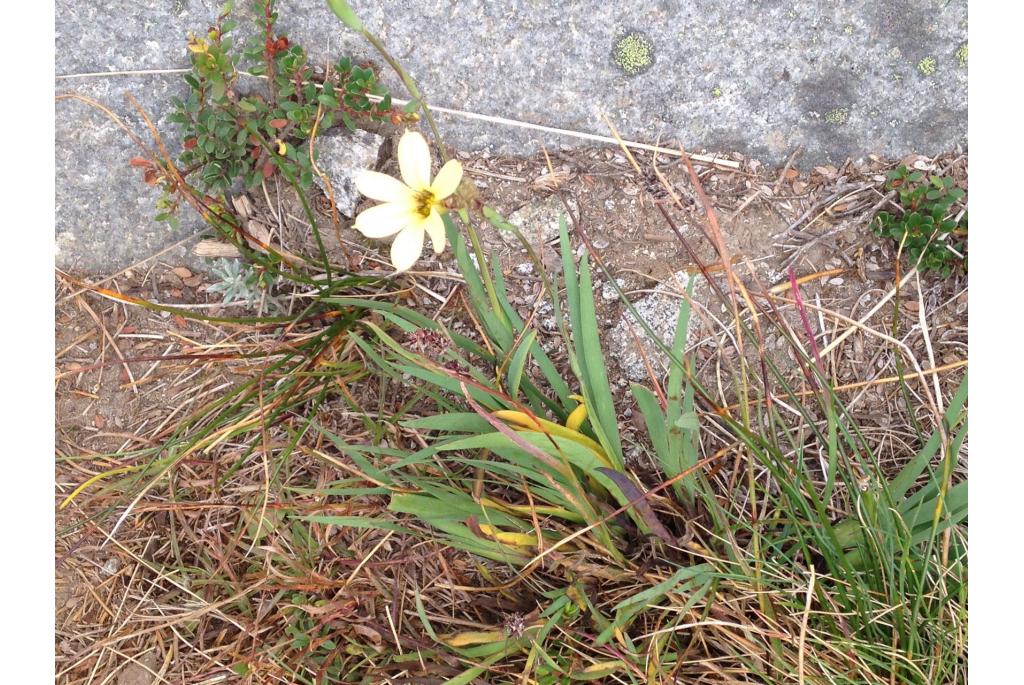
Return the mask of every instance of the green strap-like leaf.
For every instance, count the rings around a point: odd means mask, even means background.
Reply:
[[[347,26],[353,30],[359,32],[363,32],[363,26],[360,20],[350,5],[346,0],[327,0],[327,4],[337,17]]]

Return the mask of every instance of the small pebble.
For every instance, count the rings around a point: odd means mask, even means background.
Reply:
[[[110,576],[116,574],[120,567],[120,561],[116,557],[112,557],[106,561],[102,568],[102,572],[106,575]]]
[[[838,278],[833,278],[829,280],[829,284],[837,286],[841,285],[844,283],[844,279],[840,277],[836,277]]]
[[[515,270],[518,274],[523,275],[528,275],[534,272],[534,265],[530,262],[525,262],[520,264],[516,265]]]

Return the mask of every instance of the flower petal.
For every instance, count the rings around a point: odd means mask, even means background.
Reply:
[[[410,224],[413,215],[409,206],[403,203],[385,203],[365,210],[358,215],[354,223],[354,227],[368,238],[384,238],[395,234]]]
[[[431,165],[429,148],[424,137],[419,132],[406,132],[399,141],[398,150],[398,158],[401,174],[404,181],[414,192],[426,189],[430,186],[430,177]]]
[[[457,160],[450,160],[443,165],[431,185],[431,189],[436,199],[442,200],[453,194],[457,189],[462,178],[463,172],[461,163]]]
[[[430,215],[423,221],[422,226],[426,233],[430,236],[435,254],[439,254],[444,251],[446,243],[445,228],[442,217],[436,209],[432,209]]]
[[[408,226],[397,235],[391,246],[391,262],[398,272],[406,271],[414,265],[421,255],[424,241],[424,231],[422,227],[414,226]]]
[[[381,173],[372,171],[363,171],[356,177],[355,182],[356,187],[361,194],[372,199],[385,202],[411,202],[413,194],[411,190],[399,180]]]

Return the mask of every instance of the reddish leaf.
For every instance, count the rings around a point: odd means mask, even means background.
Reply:
[[[270,127],[277,129],[284,128],[288,124],[288,120],[283,118],[275,118],[268,122]]]
[[[187,150],[190,150],[196,147],[198,141],[196,137],[190,137],[184,141],[183,147]]]
[[[275,169],[272,161],[268,160],[269,161],[265,162],[262,168],[262,173],[265,178],[270,178],[273,174]]]
[[[265,46],[266,51],[272,56],[276,56],[277,53],[287,49],[289,46],[289,40],[284,36],[280,36],[274,42],[269,38],[266,39]]]
[[[148,168],[152,166],[152,163],[148,160],[144,158],[140,157],[135,157],[130,160],[130,165],[137,168]]]

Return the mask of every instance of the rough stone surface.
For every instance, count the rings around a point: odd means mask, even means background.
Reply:
[[[560,217],[565,214],[565,208],[559,197],[553,195],[526,205],[507,216],[507,221],[517,227],[527,241],[536,248],[541,243],[547,243],[558,238],[560,230]],[[509,244],[519,246],[518,238],[512,232],[500,232],[501,237]],[[567,201],[571,209],[575,212],[577,208],[574,200],[568,197]]]
[[[611,331],[607,339],[609,357],[615,360],[626,378],[632,381],[642,381],[648,378],[647,368],[644,363],[644,359],[637,345],[638,339],[643,346],[643,353],[656,373],[663,371],[667,360],[629,310],[624,310],[622,317]],[[675,332],[681,302],[679,293],[685,289],[689,277],[686,271],[680,271],[653,293],[632,303],[642,318],[660,338],[665,345],[671,346]],[[688,330],[688,340],[693,329],[692,325]]]
[[[381,136],[365,131],[359,130],[352,132],[345,130],[318,137],[316,142],[317,158],[317,165],[330,179],[336,205],[340,214],[352,219],[361,196],[355,186],[355,177],[361,171],[374,168],[378,160],[379,149],[384,140]],[[325,184],[319,176],[314,176],[314,180],[326,192]]]
[[[649,141],[677,139],[692,150],[739,151],[778,165],[800,144],[805,149],[797,166],[839,162],[873,152],[897,158],[911,152],[933,154],[965,142],[967,118],[967,3],[963,0],[892,3],[876,0],[823,3],[810,0],[630,0],[616,4],[598,0],[508,3],[481,0],[351,0],[366,25],[400,58],[433,105],[602,135],[609,133],[600,116],[606,112],[624,137]],[[91,94],[146,134],[122,97],[126,90],[138,97],[174,148],[174,129],[163,121],[169,96],[185,92],[180,74],[80,76],[95,72],[168,70],[188,66],[185,36],[212,24],[222,0],[107,0],[101,4],[56,0],[56,91]],[[73,269],[108,271],[148,256],[200,226],[185,216],[177,233],[152,222],[153,190],[143,187],[127,161],[137,153],[126,137],[97,111],[79,103],[57,102],[58,265]],[[280,29],[320,61],[345,55],[382,62],[360,38],[343,27],[321,0],[280,0]],[[522,155],[546,146],[590,144],[571,137],[437,113],[448,143],[467,151]],[[642,36],[642,50],[625,55],[616,45],[631,33]],[[249,3],[239,3],[240,34],[248,30]],[[405,95],[395,77],[385,70],[384,79],[397,96]]]
[[[179,225],[176,229],[154,219],[161,190],[143,183],[141,171],[130,165],[130,159],[144,154],[118,125],[100,110],[81,101],[68,99],[56,102],[55,157],[56,183],[56,266],[77,273],[105,273],[120,270],[177,243],[201,229],[202,221],[188,207],[179,212]],[[180,141],[174,134],[174,128],[163,118],[169,113],[165,100],[177,91],[180,77],[163,76],[88,80],[69,87],[58,81],[58,93],[73,92],[90,98],[111,109],[148,145],[153,144],[142,119],[124,98],[126,92],[132,93],[153,120],[171,149],[179,149]],[[183,246],[166,255],[165,261],[188,262],[188,248]]]
[[[874,152],[897,158],[912,152],[935,154],[963,141],[967,128],[967,2],[858,0],[828,3],[811,0],[571,0],[507,3],[478,0],[434,0],[412,3],[401,0],[351,0],[364,23],[398,55],[430,101],[437,106],[517,119],[530,123],[609,135],[600,115],[606,112],[624,137],[649,141],[678,138],[687,148],[743,152],[779,166],[798,145],[804,146],[803,164],[838,163]],[[380,62],[356,35],[341,28],[319,0],[292,0],[280,3],[282,24],[314,54],[347,52]],[[538,143],[578,145],[584,141],[530,130],[519,130],[442,114],[438,115],[450,142],[462,148],[515,154],[538,149]],[[652,63],[632,76],[614,62],[616,43],[635,32],[651,43]]]

